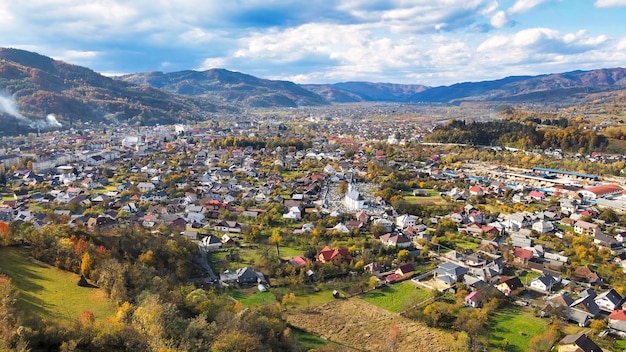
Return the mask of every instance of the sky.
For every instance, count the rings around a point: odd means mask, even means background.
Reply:
[[[269,79],[289,80],[298,83],[332,83],[350,81],[363,81],[441,86],[462,82],[492,80],[514,75],[533,75],[626,66],[626,0],[218,0],[0,0],[0,46],[29,50],[108,75],[155,71],[169,72],[223,68]]]

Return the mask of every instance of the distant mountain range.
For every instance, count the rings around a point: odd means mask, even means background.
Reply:
[[[119,122],[142,125],[162,124],[207,119],[215,113],[239,111],[243,107],[282,107],[315,106],[337,103],[382,102],[457,104],[465,102],[566,104],[593,93],[620,91],[626,89],[626,68],[601,69],[534,76],[516,76],[490,81],[460,83],[448,86],[432,87],[416,84],[404,84],[357,82],[300,85],[286,81],[269,80],[223,69],[213,69],[201,72],[192,70],[168,73],[158,72],[139,73],[112,78],[101,75],[87,68],[66,63],[24,50],[0,48],[0,123],[3,127],[0,134],[8,135],[41,129],[68,127],[80,122],[92,121]]]
[[[200,72],[190,70],[170,73],[156,72],[140,73],[123,76],[118,78],[126,82],[143,86],[149,86],[178,94],[212,98],[249,107],[290,107],[320,105],[329,104],[321,96],[292,82],[262,79],[246,74],[220,69],[213,69]]]

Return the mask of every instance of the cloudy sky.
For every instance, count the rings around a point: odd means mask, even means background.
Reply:
[[[153,71],[169,72],[190,69],[224,68],[265,78],[290,80],[299,83],[329,83],[358,80],[363,81],[422,84],[433,86],[501,78],[512,75],[530,75],[622,66],[626,65],[626,0],[176,0],[0,0],[0,46],[29,50],[71,63],[86,66],[105,75]]]

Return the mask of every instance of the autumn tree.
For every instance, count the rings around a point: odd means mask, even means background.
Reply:
[[[3,222],[0,222],[0,246],[8,246],[11,242],[11,231],[10,227],[7,223]]]
[[[91,271],[92,261],[91,257],[89,253],[90,252],[85,252],[83,255],[81,262],[81,273],[87,277],[89,277]]]

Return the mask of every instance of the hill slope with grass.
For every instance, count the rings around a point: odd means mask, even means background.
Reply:
[[[115,305],[108,300],[104,291],[97,288],[83,287],[78,286],[79,276],[70,272],[64,271],[33,259],[25,249],[11,248],[0,248],[0,272],[10,278],[13,286],[18,290],[19,294],[16,307],[26,320],[51,320],[61,323],[68,323],[78,320],[84,311],[88,311],[94,314],[96,321],[102,321],[115,314]]]

